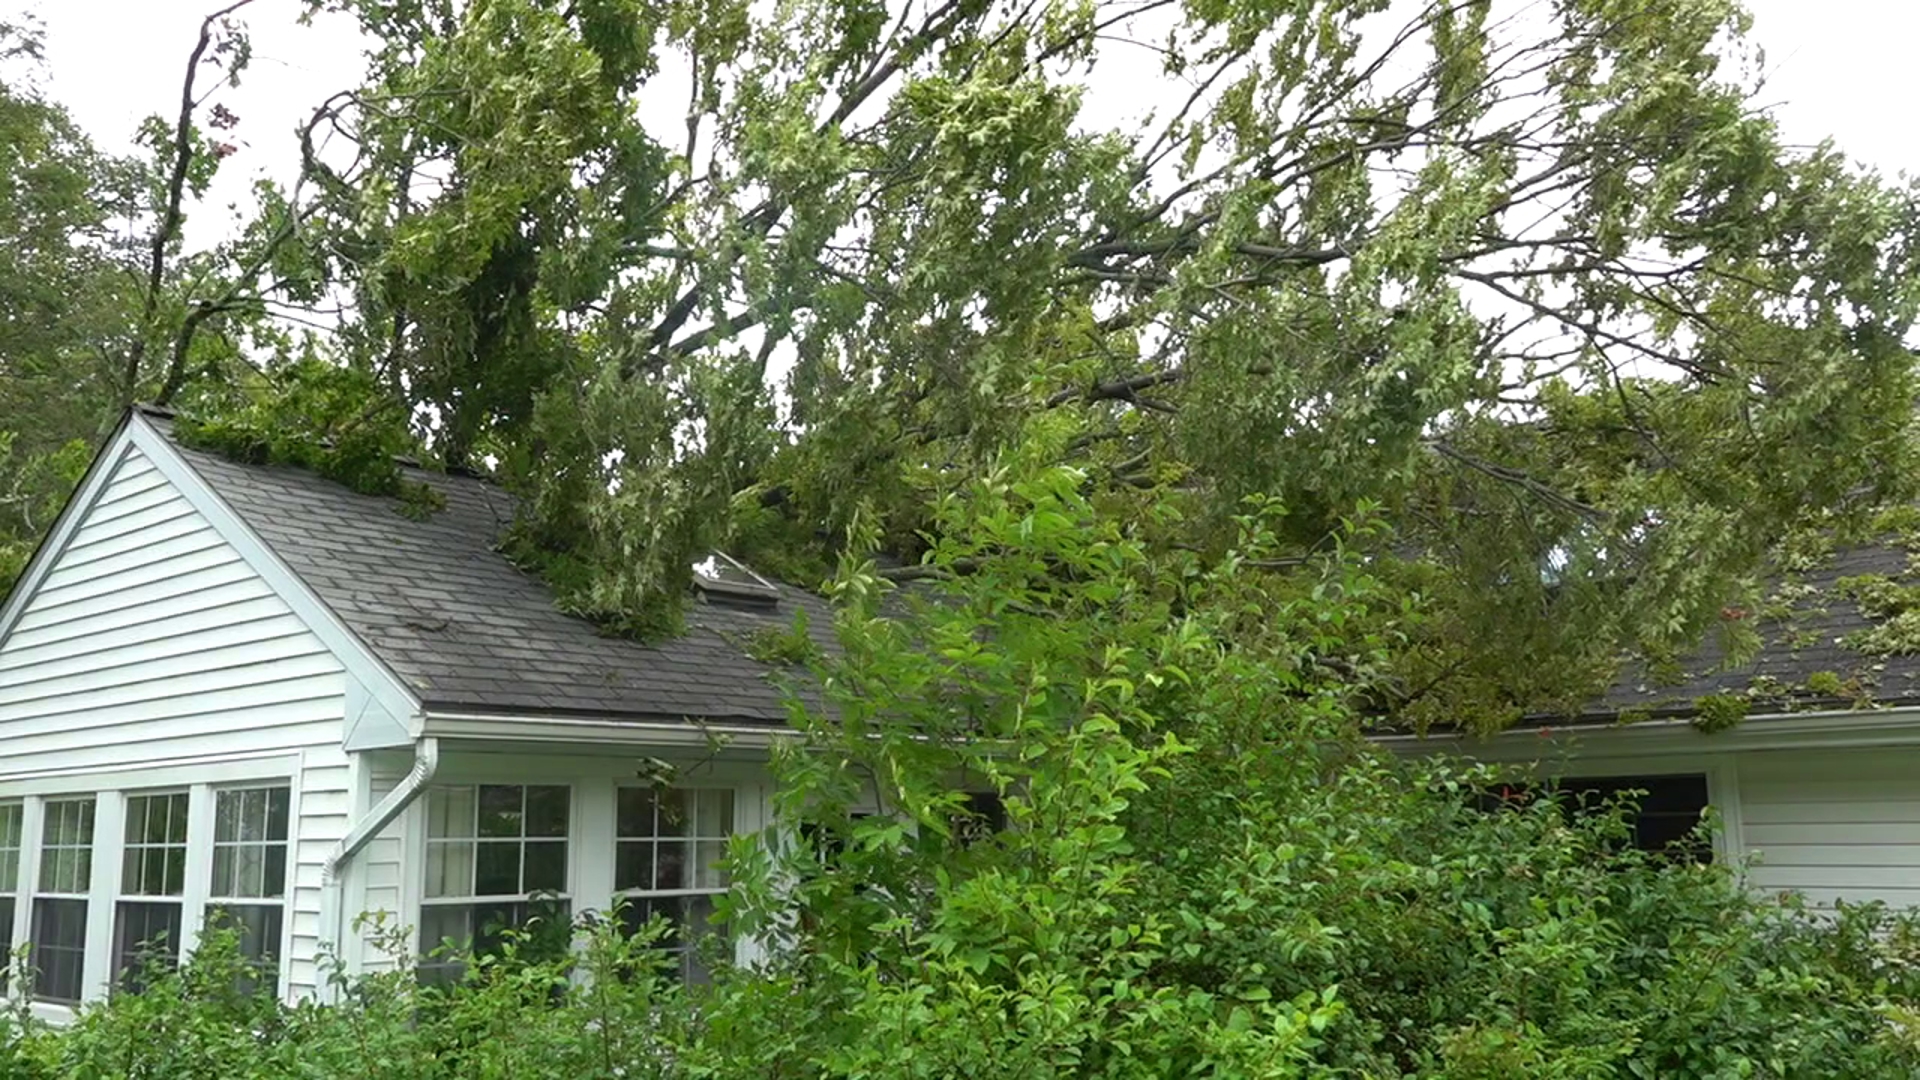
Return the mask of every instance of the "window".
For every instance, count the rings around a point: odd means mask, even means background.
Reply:
[[[188,794],[181,792],[130,796],[127,800],[120,894],[116,907],[113,943],[113,977],[116,985],[138,990],[140,972],[151,960],[170,962],[177,959],[182,925],[182,902],[186,865]]]
[[[95,802],[90,798],[49,800],[44,804],[39,876],[34,898],[30,934],[31,960],[35,969],[34,995],[41,1000],[73,1004],[81,999],[87,929]]]
[[[733,792],[722,789],[621,788],[618,794],[615,887],[626,902],[621,918],[634,930],[659,914],[674,927],[661,946],[676,955],[681,977],[690,982],[706,981],[709,974],[698,954],[698,942],[710,933],[722,932],[711,926],[715,898],[729,888],[723,862],[733,830]]]
[[[22,842],[23,806],[20,802],[0,803],[0,991],[5,989],[11,961],[11,949],[18,885],[18,876]]]
[[[425,893],[421,918],[423,952],[449,940],[484,955],[498,947],[502,930],[520,927],[537,915],[552,919],[567,919],[568,837],[571,790],[565,786],[481,785],[431,788],[428,797],[428,828]],[[458,965],[431,961],[422,965],[422,974],[434,978],[459,977]]]
[[[281,786],[216,791],[208,924],[237,930],[241,955],[255,964],[260,984],[270,990],[277,987],[279,950],[283,932],[288,850],[289,788]]]
[[[1634,832],[1633,846],[1643,851],[1674,854],[1694,863],[1712,862],[1711,844],[1695,830],[1709,802],[1707,780],[1703,774],[1622,777],[1561,779],[1554,787],[1574,806],[1597,807],[1606,799],[1629,792],[1640,793],[1632,796],[1637,808],[1631,816]]]

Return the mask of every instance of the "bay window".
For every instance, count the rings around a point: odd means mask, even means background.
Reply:
[[[280,946],[284,930],[290,805],[290,792],[286,785],[217,790],[215,800],[208,910],[208,923],[237,930],[241,955],[255,966],[262,984],[269,989],[276,987]]]
[[[187,858],[188,793],[137,794],[127,798],[119,900],[116,906],[113,940],[113,978],[115,985],[137,990],[141,969],[150,961],[170,962],[178,959],[183,917],[183,903]]]
[[[564,785],[437,786],[428,790],[425,885],[420,922],[423,953],[449,942],[485,956],[499,947],[502,931],[524,927],[533,916],[565,921],[569,916],[567,889],[571,789]],[[422,965],[422,974],[432,978],[458,978],[458,964],[432,958]]]
[[[33,991],[35,998],[58,1003],[76,1004],[82,997],[92,869],[95,799],[90,797],[47,800],[44,804],[38,878],[34,895],[30,934],[31,961],[35,969]]]
[[[624,787],[618,790],[616,809],[615,888],[624,902],[621,918],[634,930],[659,915],[673,927],[660,946],[675,955],[680,977],[690,982],[705,982],[709,974],[699,954],[699,942],[709,934],[719,932],[712,924],[716,898],[726,892],[729,884],[723,863],[734,826],[734,794],[728,789],[671,789],[651,787]]]

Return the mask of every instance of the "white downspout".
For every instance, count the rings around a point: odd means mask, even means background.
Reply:
[[[413,764],[408,774],[361,818],[334,847],[323,864],[321,879],[321,930],[323,941],[330,940],[339,960],[344,962],[347,917],[341,871],[345,865],[417,798],[434,776],[439,765],[439,743],[436,737],[422,737],[415,743]],[[331,999],[332,993],[330,988],[323,990],[322,998]]]

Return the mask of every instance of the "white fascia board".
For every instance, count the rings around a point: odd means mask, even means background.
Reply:
[[[1450,754],[1488,761],[1519,761],[1571,754],[1622,757],[1692,755],[1761,750],[1920,746],[1920,709],[1904,708],[1750,715],[1733,728],[1709,735],[1696,730],[1688,718],[1653,719],[1604,727],[1518,727],[1490,737],[1455,734],[1376,736],[1373,741],[1403,756]]]
[[[614,747],[707,748],[719,741],[731,747],[762,749],[797,736],[786,727],[697,721],[651,721],[535,716],[470,712],[426,711],[420,727],[421,735],[449,740],[590,745]]]
[[[413,718],[419,711],[420,701],[392,669],[379,659],[211,487],[177,452],[172,443],[136,412],[127,426],[127,435],[192,506],[205,517],[218,534],[239,553],[243,561],[262,578],[342,664],[350,680],[356,681],[367,691],[370,702],[393,718]],[[343,743],[347,733],[343,717]]]
[[[89,466],[74,494],[63,508],[0,609],[0,645],[5,642],[53,567],[59,560],[133,445],[132,421],[124,419]]]

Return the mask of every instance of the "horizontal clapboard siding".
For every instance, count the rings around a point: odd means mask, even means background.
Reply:
[[[344,675],[340,662],[140,450],[130,449],[36,589],[0,651],[0,776],[143,759],[175,761],[241,752],[338,746],[344,714]]]
[[[1740,816],[1744,844],[1757,858],[1750,881],[1764,891],[1798,891],[1817,904],[1879,900],[1898,906],[1920,905],[1920,751],[1876,749],[1851,751],[1754,753],[1739,758]]]
[[[398,817],[371,841],[359,856],[357,908],[371,918],[385,914],[389,928],[411,925],[404,915],[403,860],[406,814]],[[376,803],[392,791],[404,779],[405,771],[397,762],[383,761],[371,773],[371,801]],[[394,968],[396,958],[382,949],[371,930],[372,921],[359,946],[364,971],[385,971]]]
[[[322,864],[349,827],[353,770],[343,748],[347,681],[341,661],[201,511],[136,447],[130,447],[65,545],[59,550],[0,648],[0,796],[12,775],[72,772],[75,792],[91,790],[83,770],[297,752],[289,912],[289,993],[306,994],[317,988]]]

